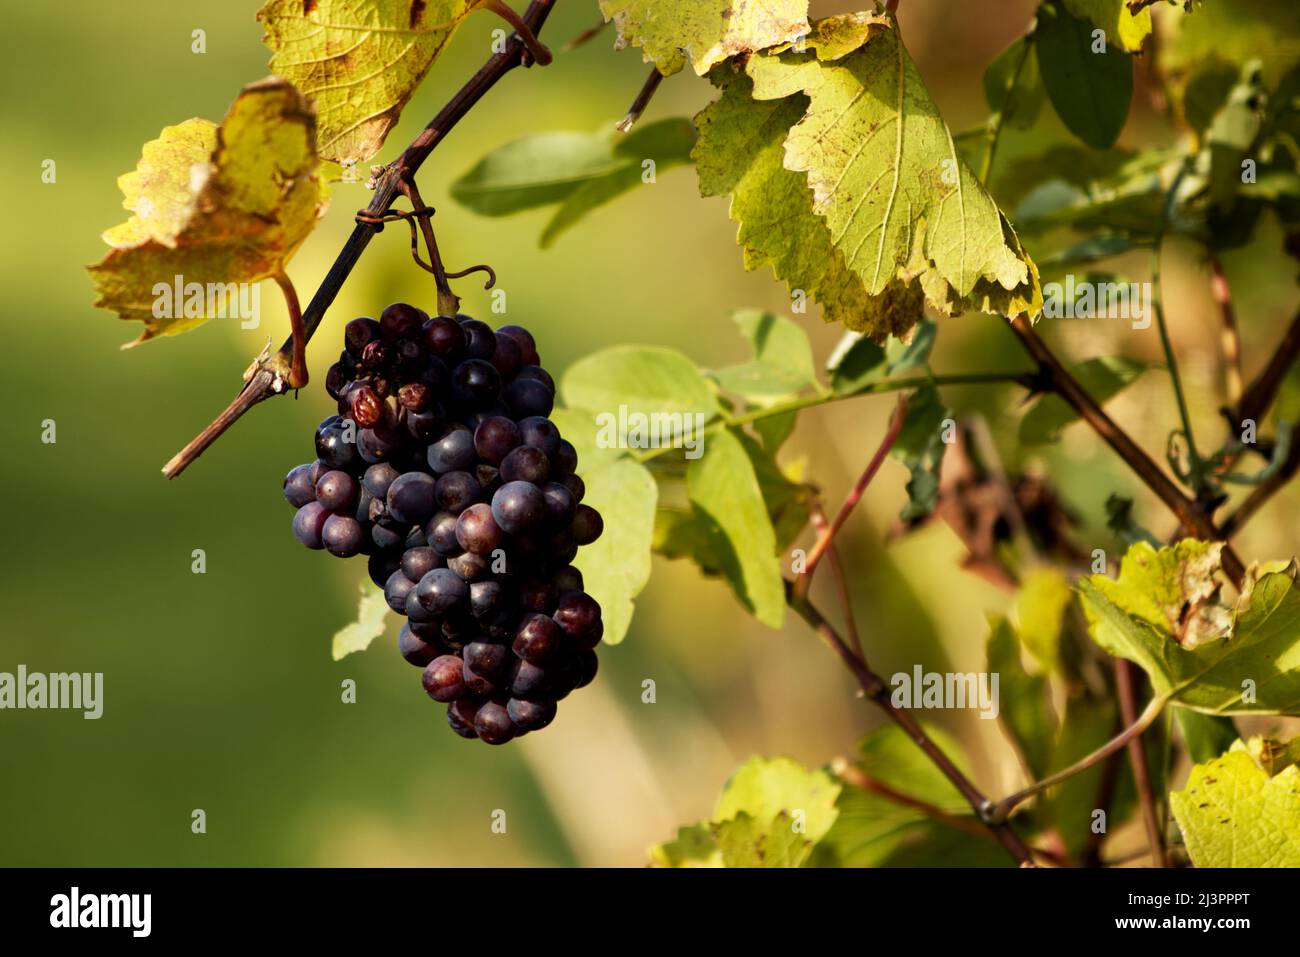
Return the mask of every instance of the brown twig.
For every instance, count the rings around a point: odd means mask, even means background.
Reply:
[[[1245,389],[1235,411],[1235,418],[1237,423],[1247,419],[1257,422],[1264,417],[1272,405],[1287,374],[1300,356],[1300,311],[1291,322],[1284,336],[1265,367]]]
[[[946,755],[925,732],[909,711],[893,706],[886,684],[868,667],[865,659],[854,653],[820,612],[805,598],[796,598],[792,584],[786,582],[787,602],[810,625],[837,654],[856,679],[864,695],[891,718],[926,755],[935,766],[954,786],[1004,847],[1021,866],[1034,867],[1031,852],[1006,820],[992,821],[984,817],[991,805],[987,798]]]
[[[1053,390],[1065,400],[1126,463],[1175,515],[1187,532],[1208,541],[1222,541],[1224,537],[1198,503],[1184,494],[1148,454],[1102,410],[1100,406],[1074,378],[1037,334],[1028,320],[1022,316],[1011,321],[1010,327],[1028,353],[1039,365],[1045,376],[1049,377]],[[1225,544],[1222,554],[1224,570],[1239,588],[1244,578],[1244,565],[1230,545]]]
[[[296,288],[282,268],[273,277],[284,297],[290,321],[291,331],[291,356],[288,383],[291,389],[300,389],[308,385],[309,377],[305,356],[307,338],[303,325],[301,306]]]
[[[886,434],[867,466],[845,498],[833,521],[818,537],[806,559],[803,573],[796,581],[794,588],[796,597],[802,599],[807,595],[817,566],[838,532],[846,522],[899,436],[906,417],[907,403],[905,395],[900,394]]]
[[[652,67],[649,75],[630,107],[624,119],[616,125],[617,131],[627,133],[640,118],[663,81],[664,76],[657,67]]]
[[[840,604],[850,645],[859,657],[864,655],[853,611],[851,594],[847,584],[847,580],[836,545],[832,542],[827,552],[826,558],[831,570],[832,577]],[[814,528],[819,535],[826,533],[829,526],[820,501],[814,500],[810,506],[810,517]]]
[[[1167,866],[1164,843],[1155,804],[1155,799],[1141,733],[1128,739],[1127,750],[1147,834],[1150,854],[1156,867],[1163,868]],[[1112,661],[1121,719],[1126,726],[1131,726],[1137,721],[1136,668],[1131,662],[1117,658]]]
[[[508,73],[525,63],[526,42],[517,34],[511,37],[501,52],[495,53],[417,136],[396,161],[384,168],[377,178],[375,194],[366,211],[376,218],[385,215],[403,188],[450,130]],[[163,467],[163,474],[174,479],[254,405],[285,392],[293,339],[289,340],[276,354],[258,361],[257,366],[239,394],[224,411]],[[383,227],[359,220],[302,316],[303,341],[309,341],[374,235]],[[536,37],[552,11],[556,0],[533,0],[521,19]]]
[[[1253,488],[1247,497],[1222,522],[1221,528],[1225,537],[1235,536],[1253,516],[1275,495],[1291,481],[1300,469],[1300,442],[1296,442],[1291,447],[1287,457],[1282,466]]]
[[[569,41],[561,48],[563,52],[570,52],[584,45],[604,31],[605,28],[609,25],[610,21],[602,19],[595,25],[585,30]]]
[[[1212,297],[1220,311],[1222,326],[1220,332],[1220,344],[1224,368],[1225,385],[1229,403],[1235,405],[1242,399],[1243,381],[1240,336],[1229,284],[1220,259],[1216,251],[1210,250],[1209,255]]]

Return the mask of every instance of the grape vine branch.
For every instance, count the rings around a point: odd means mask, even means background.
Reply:
[[[366,209],[370,219],[359,220],[301,317],[301,345],[309,341],[371,240],[384,227],[381,221],[398,197],[407,193],[413,176],[456,124],[503,78],[519,66],[531,66],[537,57],[528,53],[529,44],[516,32],[464,85],[400,155],[377,176],[375,194]],[[257,358],[246,374],[246,382],[234,401],[163,467],[163,473],[168,479],[177,477],[247,411],[268,398],[291,392],[290,377],[295,338],[291,336],[277,352]],[[520,20],[536,38],[554,8],[556,0],[533,0]]]

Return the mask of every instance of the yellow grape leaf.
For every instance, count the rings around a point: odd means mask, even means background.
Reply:
[[[102,234],[112,249],[89,269],[99,297],[94,305],[114,311],[123,319],[144,321],[145,329],[135,344],[158,336],[184,333],[230,308],[237,284],[253,284],[278,273],[314,227],[327,204],[315,149],[315,120],[308,103],[290,84],[275,77],[244,87],[220,126],[198,118],[164,129],[158,139],[145,144],[137,169],[118,178],[131,218]]]
[[[1152,32],[1152,21],[1150,11],[1144,8],[1134,15],[1128,7],[1128,0],[1064,0],[1065,5],[1075,17],[1089,20],[1097,27],[1105,31],[1108,42],[1117,44],[1128,53],[1140,50],[1146,37]]]
[[[1196,867],[1300,867],[1300,767],[1291,764],[1275,775],[1255,762],[1247,746],[1238,740],[1227,753],[1211,761],[1193,766],[1184,790],[1169,793],[1170,807],[1183,835],[1187,851]]]
[[[600,0],[600,8],[606,20],[614,22],[619,35],[618,47],[637,46],[641,48],[645,62],[653,62],[665,76],[680,71],[688,60],[697,74],[703,76],[714,66],[730,57],[759,50],[798,39],[808,31],[808,0]]]
[[[364,161],[376,154],[411,96],[459,26],[477,4],[472,0],[269,0],[256,15],[266,28],[264,41],[273,53],[270,64],[271,71],[291,81],[314,102],[319,120],[319,153],[323,158],[340,163]]]
[[[1041,310],[1042,296],[1036,269],[1004,216],[959,155],[951,135],[902,42],[894,20],[886,30],[876,18],[850,17],[847,30],[834,28],[840,17],[817,25],[811,37],[786,52],[750,56],[746,68],[759,101],[807,96],[808,106],[785,140],[785,168],[806,174],[814,212],[827,221],[833,243],[873,297],[919,282],[932,306],[950,315],[970,308],[1011,316],[1035,315]],[[854,48],[846,39],[856,31],[862,42]]]

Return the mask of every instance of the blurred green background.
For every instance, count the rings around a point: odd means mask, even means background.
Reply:
[[[365,653],[332,663],[328,639],[353,613],[364,566],[304,551],[293,539],[279,485],[286,470],[310,457],[312,430],[331,404],[318,386],[347,320],[401,298],[431,304],[432,282],[409,262],[404,229],[390,229],[372,244],[309,351],[317,387],[255,409],[179,480],[167,483],[158,468],[230,399],[250,358],[288,326],[273,285],[264,285],[261,329],[218,320],[191,334],[119,352],[139,329],[95,308],[84,266],[103,255],[99,232],[125,218],[115,182],[162,127],[196,115],[219,121],[241,85],[267,73],[254,1],[11,6],[6,17],[1,162],[9,227],[0,269],[5,292],[7,413],[1,419],[6,542],[0,554],[0,670],[104,672],[104,717],[87,722],[76,712],[0,711],[0,865],[636,865],[680,823],[706,818],[728,773],[751,754],[786,754],[814,766],[846,752],[876,722],[832,657],[793,617],[779,634],[751,621],[722,584],[705,581],[687,564],[658,561],[626,643],[604,650],[598,682],[568,700],[551,730],[497,750],[454,737],[387,635]],[[542,69],[512,74],[450,137],[419,175],[424,197],[438,207],[442,251],[453,268],[488,260],[509,296],[509,317],[492,316],[473,281],[460,284],[467,313],[529,326],[556,377],[580,355],[611,344],[641,342],[676,346],[707,366],[745,358],[729,313],[740,306],[788,311],[787,293],[766,274],[745,274],[723,200],[700,201],[692,169],[679,169],[596,214],[546,253],[536,243],[547,214],[482,220],[448,200],[446,186],[490,149],[531,131],[595,129],[620,117],[646,75],[637,52],[614,53],[609,32]],[[940,525],[885,548],[884,535],[904,500],[904,470],[890,461],[842,541],[867,643],[879,670],[982,668],[986,612],[1005,609],[1009,597],[958,568],[962,545]],[[908,0],[901,17],[909,47],[953,129],[982,122],[981,70],[1027,23],[1033,3]],[[1096,537],[1105,495],[1133,484],[1107,451],[1078,427],[1046,458],[1020,459],[1014,440],[1020,401],[1011,391],[947,390],[953,407],[985,413],[1009,467],[1048,470]],[[835,502],[879,441],[893,400],[879,396],[805,414],[784,458],[807,457],[807,472]],[[1219,378],[1205,267],[1191,255],[1171,266],[1167,298],[1197,416],[1213,430]],[[1228,260],[1252,368],[1295,306],[1293,274],[1277,260],[1241,257]],[[377,160],[389,161],[485,57],[496,20],[476,13],[432,71]],[[945,321],[934,366],[947,372],[1024,367],[1014,340],[991,318]],[[361,184],[338,184],[328,216],[289,267],[306,301],[369,195]],[[1157,338],[1103,322],[1064,324],[1045,332],[1069,357],[1119,352],[1154,359]],[[1162,375],[1153,372],[1110,409],[1156,450],[1175,415]],[[1017,772],[991,721],[939,715],[970,744],[979,782],[993,792],[1014,787]],[[1295,496],[1279,499],[1240,544],[1247,559],[1291,554]],[[682,75],[666,82],[647,116],[691,115],[709,100],[709,84]],[[562,0],[544,35],[554,49],[597,21],[594,1]],[[823,359],[839,336],[812,314],[803,318]],[[1140,91],[1127,138],[1142,138],[1153,116]],[[1000,163],[1056,134],[1028,143],[1008,139]],[[40,443],[42,420],[56,420],[58,444]],[[343,679],[357,680],[357,704],[340,702]],[[643,679],[657,681],[657,704],[640,703]],[[190,833],[194,808],[207,812],[207,834]],[[206,550],[207,574],[190,572],[194,548]],[[493,810],[508,812],[507,834],[491,832]],[[206,30],[207,53],[191,53],[193,29]],[[57,183],[41,183],[43,160],[57,162]],[[854,3],[813,4],[818,15],[853,9]],[[1143,514],[1164,534],[1167,518],[1149,506]]]

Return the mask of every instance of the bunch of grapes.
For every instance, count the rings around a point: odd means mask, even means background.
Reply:
[[[315,431],[316,462],[295,467],[285,479],[284,495],[296,509],[292,530],[302,544],[343,558],[367,555],[371,580],[384,589],[387,604],[407,618],[397,640],[404,660],[423,669],[423,685],[430,698],[447,705],[447,719],[455,733],[496,745],[551,723],[559,700],[594,679],[603,629],[600,606],[583,589],[582,574],[571,565],[579,547],[597,540],[603,528],[601,515],[586,503],[575,450],[548,418],[554,405],[554,381],[542,367],[530,332],[512,324],[493,331],[486,323],[464,316],[432,318],[412,305],[397,303],[384,310],[379,320],[359,317],[345,326],[345,349],[327,374],[326,387],[340,411]]]

